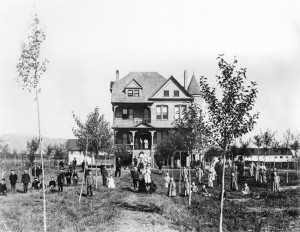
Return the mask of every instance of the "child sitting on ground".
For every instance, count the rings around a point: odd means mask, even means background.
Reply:
[[[152,178],[150,185],[150,193],[152,193],[156,191],[157,189],[157,188],[156,184],[155,184],[153,179]]]
[[[198,188],[195,184],[195,182],[192,182],[191,191],[194,193],[198,192]]]
[[[205,185],[202,185],[201,195],[202,194],[204,196],[211,196],[211,194],[209,194],[207,190]]]
[[[114,180],[112,176],[111,174],[108,180],[108,188],[115,188],[115,185]]]
[[[4,178],[1,180],[0,187],[0,193],[1,193],[5,196],[7,196],[7,187],[5,183],[5,179]]]
[[[245,195],[250,194],[250,190],[246,182],[244,185],[243,191],[242,189],[242,194]]]
[[[51,192],[55,191],[56,183],[53,176],[52,178],[51,176],[51,179],[49,183],[49,187],[50,191]]]
[[[36,176],[32,184],[32,189],[37,190],[39,190],[39,184],[40,182]]]

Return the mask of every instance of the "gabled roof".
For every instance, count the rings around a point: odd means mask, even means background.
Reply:
[[[156,90],[164,83],[166,79],[156,72],[130,72],[130,73],[122,78],[118,81],[116,81],[112,88],[112,92],[111,103],[137,103],[148,102],[149,97],[151,97]],[[132,80],[134,80],[143,88],[140,97],[129,97],[125,94],[124,89]]]
[[[133,127],[138,128],[153,128],[153,126],[147,123],[143,122],[137,124]]]
[[[124,88],[130,88],[141,89],[142,88],[140,84],[134,79],[132,81],[127,84]]]
[[[67,144],[67,150],[70,151],[81,151],[82,149],[81,150],[77,143],[78,139],[68,139]]]
[[[166,84],[170,81],[172,81],[178,88],[180,90],[189,98],[193,98],[192,97],[184,88],[173,76],[169,76],[171,77],[167,79],[155,92],[150,98],[151,100]],[[182,98],[181,96],[180,98]]]
[[[200,87],[194,75],[194,73],[191,79],[190,83],[187,89],[188,92],[192,95],[200,95],[201,93]]]

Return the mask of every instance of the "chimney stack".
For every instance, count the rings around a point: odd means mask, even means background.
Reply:
[[[116,81],[119,81],[119,70],[116,70]]]
[[[188,72],[186,68],[184,71],[184,87],[186,91],[188,87]]]

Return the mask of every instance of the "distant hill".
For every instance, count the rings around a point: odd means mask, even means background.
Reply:
[[[0,136],[6,141],[9,146],[10,150],[16,149],[17,152],[26,151],[26,147],[27,141],[31,140],[34,137],[39,137],[35,135],[21,134],[4,134]],[[67,139],[61,138],[55,138],[43,137],[42,140],[43,148],[50,144],[58,144],[66,142]]]

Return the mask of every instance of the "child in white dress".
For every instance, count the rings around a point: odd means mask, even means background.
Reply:
[[[165,188],[168,188],[169,187],[170,179],[169,173],[166,173],[164,178],[165,184]]]
[[[108,188],[115,188],[115,185],[114,180],[112,176],[111,174],[108,180]]]

